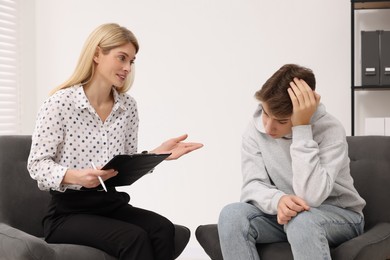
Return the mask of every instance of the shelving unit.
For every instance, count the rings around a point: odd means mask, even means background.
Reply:
[[[366,86],[356,85],[355,74],[355,16],[355,12],[360,10],[377,9],[390,9],[390,1],[383,1],[379,0],[375,1],[365,1],[351,0],[351,135],[354,136],[355,134],[355,91],[361,91],[363,90],[367,91],[384,90],[390,90],[390,85],[386,86],[372,85]]]

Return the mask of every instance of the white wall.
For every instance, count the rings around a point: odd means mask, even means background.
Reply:
[[[152,149],[165,139],[185,133],[190,134],[190,140],[204,143],[204,148],[173,162],[165,162],[156,169],[154,174],[143,178],[132,186],[123,189],[131,194],[134,205],[157,211],[173,221],[190,227],[193,233],[198,225],[217,222],[219,212],[224,205],[238,200],[241,186],[240,165],[240,147],[241,135],[256,105],[253,94],[272,73],[285,63],[297,63],[312,68],[317,76],[317,89],[329,111],[339,119],[350,134],[350,2],[337,0],[322,1],[318,0],[272,1],[236,0],[145,0],[141,1],[129,0],[37,0],[35,9],[36,23],[36,107],[31,107],[29,111],[34,117],[39,106],[52,88],[63,82],[72,72],[83,43],[89,33],[101,23],[116,22],[131,29],[138,37],[141,47],[136,63],[137,69],[136,81],[130,92],[138,101],[141,120],[140,124],[139,149]],[[206,259],[194,236],[181,259]]]

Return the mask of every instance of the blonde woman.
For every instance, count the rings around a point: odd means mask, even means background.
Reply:
[[[67,243],[85,245],[98,248],[120,259],[157,259],[166,260],[173,259],[174,245],[174,226],[168,219],[156,213],[129,205],[130,196],[126,193],[118,192],[112,187],[106,192],[93,189],[86,190],[81,188],[94,188],[100,185],[98,176],[104,181],[116,175],[117,171],[92,169],[91,162],[101,166],[108,162],[115,154],[132,154],[137,152],[138,116],[136,102],[127,92],[132,85],[134,74],[133,66],[139,47],[136,37],[128,29],[117,24],[103,24],[93,31],[86,42],[73,75],[64,83],[52,91],[52,95],[43,103],[38,115],[28,162],[28,169],[32,178],[36,180],[40,189],[50,191],[52,199],[48,212],[43,221],[46,242],[55,243]],[[200,148],[203,144],[184,142],[188,135],[183,135],[165,142],[150,152],[157,153],[172,153],[167,159],[176,159],[187,153]]]

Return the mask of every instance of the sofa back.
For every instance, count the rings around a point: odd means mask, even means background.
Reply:
[[[365,229],[368,229],[376,223],[383,222],[390,222],[390,148],[390,136],[355,136],[351,137],[347,137],[349,151],[351,174],[354,179],[354,184],[360,195],[366,200],[367,204],[363,211],[365,218]]]
[[[47,206],[50,199],[50,194],[42,191],[38,189],[36,181],[31,178],[27,169],[27,161],[31,145],[31,136],[13,135],[15,136],[0,136],[0,221],[14,227],[24,231],[34,236],[43,237],[43,230],[41,222],[43,217],[47,210]]]
[[[43,231],[41,223],[42,218],[46,212],[50,197],[49,192],[43,192],[38,189],[37,184],[30,176],[27,170],[27,161],[31,145],[31,136],[0,136],[0,221],[22,230],[28,233],[39,237],[43,237]],[[362,197],[366,200],[367,204],[363,211],[365,215],[366,229],[372,227],[375,223],[382,222],[390,222],[390,209],[389,205],[390,195],[390,136],[355,136],[347,138],[349,149],[349,156],[351,160],[351,174],[354,179],[354,183],[356,188]]]

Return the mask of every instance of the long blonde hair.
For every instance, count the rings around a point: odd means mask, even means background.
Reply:
[[[122,27],[115,23],[107,23],[109,24],[104,24],[95,29],[89,36],[84,45],[82,50],[76,67],[73,73],[67,81],[52,90],[50,94],[54,94],[56,91],[70,87],[79,84],[88,84],[94,75],[94,66],[93,59],[96,53],[98,47],[100,47],[103,53],[106,54],[112,49],[116,48],[125,44],[130,43],[135,47],[137,53],[139,49],[139,45],[137,39],[131,31],[124,27]],[[121,93],[127,92],[130,88],[134,80],[135,72],[133,63],[130,74],[127,78],[122,88],[116,89]]]

